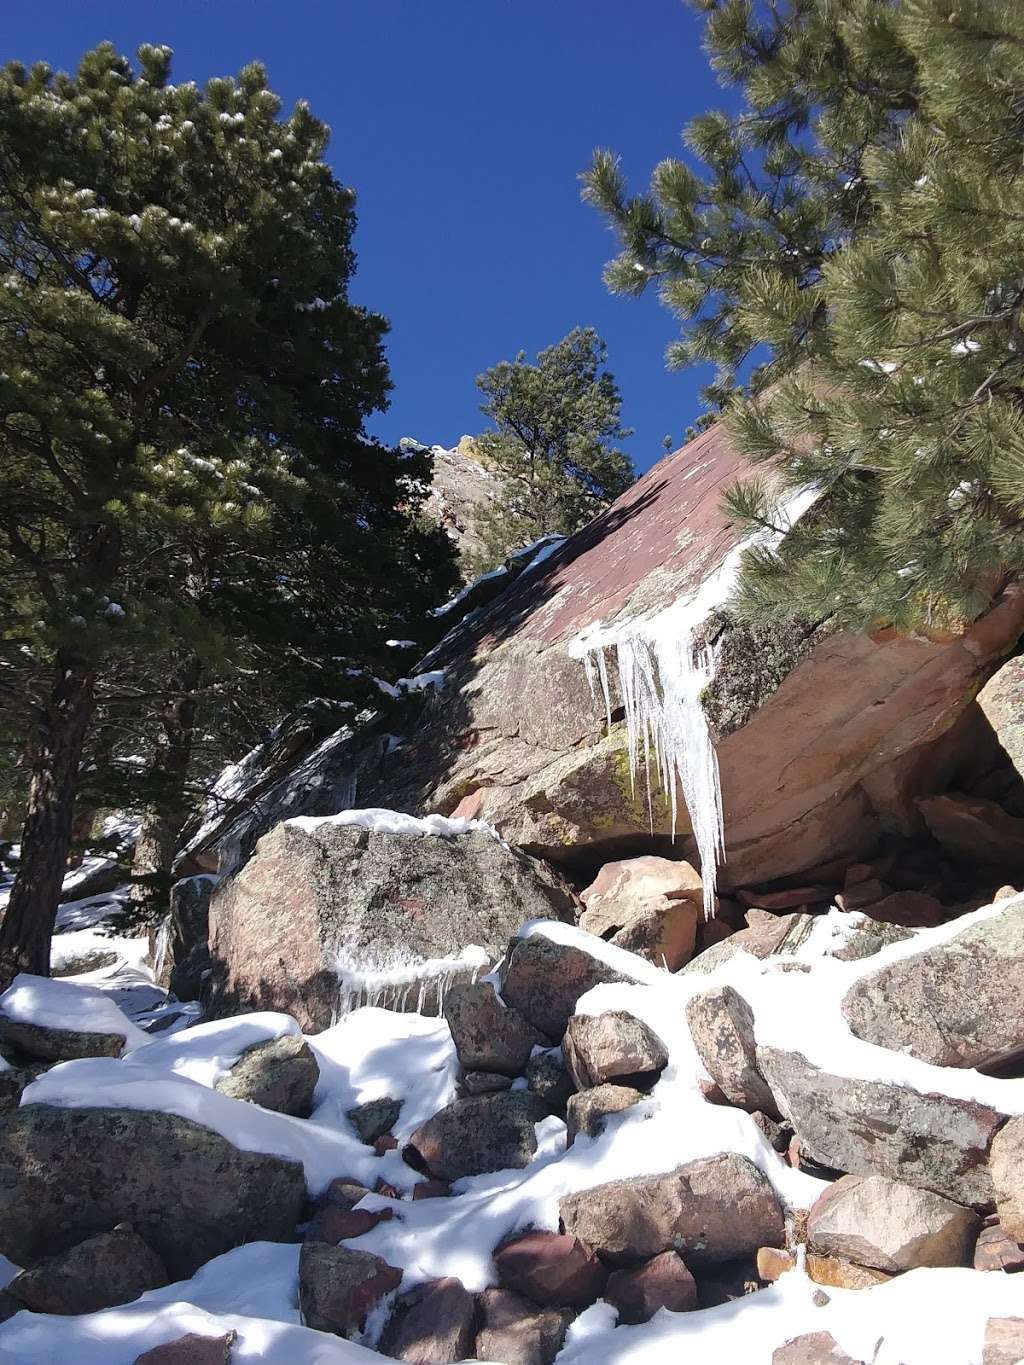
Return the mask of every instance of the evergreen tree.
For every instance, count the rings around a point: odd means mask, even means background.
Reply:
[[[323,161],[328,132],[303,103],[286,119],[258,64],[204,86],[170,84],[170,50],[144,45],[137,70],[106,43],[84,56],[75,76],[12,63],[0,73],[0,479],[0,604],[3,616],[3,680],[20,684],[11,705],[26,714],[28,793],[19,872],[0,934],[0,981],[19,969],[46,973],[53,916],[68,850],[83,754],[96,747],[96,721],[121,725],[157,745],[155,770],[170,824],[180,820],[182,761],[167,736],[190,750],[197,704],[275,706],[312,694],[357,707],[373,689],[366,673],[390,636],[444,593],[455,577],[443,535],[421,529],[415,515],[430,471],[427,459],[384,449],[365,438],[363,419],[386,402],[385,321],[348,302],[354,198]]]
[[[504,483],[503,497],[481,511],[476,524],[486,546],[475,569],[488,569],[510,552],[547,534],[572,534],[629,487],[635,476],[630,459],[614,444],[632,434],[620,424],[621,400],[613,375],[605,369],[606,345],[593,328],[576,328],[556,344],[538,353],[536,364],[529,364],[521,351],[513,362],[503,361],[478,377],[476,386],[485,397],[480,409],[495,425],[475,440],[486,464],[499,473]]]
[[[727,422],[746,452],[769,466],[767,477],[731,490],[727,509],[752,528],[776,525],[784,490],[812,485],[822,494],[814,510],[791,532],[781,553],[748,553],[739,608],[755,619],[791,612],[856,626],[889,623],[906,630],[957,627],[976,617],[1024,566],[1024,334],[1020,322],[1024,297],[1024,10],[1013,0],[791,0],[786,5],[702,0],[712,64],[743,96],[739,114],[705,114],[688,128],[688,144],[703,167],[670,160],[656,169],[649,194],[629,198],[616,158],[597,153],[583,193],[607,213],[623,241],[623,254],[607,268],[611,288],[638,294],[652,282],[684,323],[685,337],[669,350],[672,364],[714,360],[719,368],[707,398],[727,410]]]

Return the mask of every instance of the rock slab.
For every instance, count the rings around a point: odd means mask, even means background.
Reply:
[[[820,1255],[834,1256],[894,1274],[919,1267],[959,1266],[968,1265],[982,1224],[974,1212],[928,1190],[923,1190],[879,1176],[865,1178],[847,1174],[828,1189],[811,1208],[807,1225],[809,1250]]]

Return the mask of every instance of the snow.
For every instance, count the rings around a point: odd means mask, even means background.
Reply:
[[[510,572],[509,566],[502,564],[476,578],[459,590],[455,595],[442,605],[431,610],[430,615],[434,617],[439,617],[447,614],[460,604],[481,584],[506,575]]]
[[[126,1059],[161,1068],[212,1088],[230,1070],[244,1051],[257,1044],[299,1034],[299,1028],[292,1016],[273,1012],[261,1012],[198,1024],[180,1031],[167,1038],[148,1039],[144,1044],[125,1054]]]
[[[605,652],[613,648],[626,724],[630,770],[633,778],[643,765],[653,829],[651,782],[652,755],[661,790],[668,798],[673,838],[677,822],[677,790],[681,787],[698,852],[703,880],[705,916],[714,915],[717,865],[725,858],[724,825],[717,757],[700,697],[714,677],[715,661],[711,648],[696,641],[696,634],[713,610],[725,604],[735,587],[746,551],[775,546],[818,497],[818,489],[808,487],[791,494],[775,513],[778,530],[760,530],[733,547],[714,571],[705,575],[697,588],[661,612],[640,618],[589,626],[570,644],[570,653],[583,661],[594,696],[596,679],[600,680],[610,731],[612,712]]]
[[[496,839],[500,838],[493,827],[481,820],[445,817],[437,814],[419,817],[382,808],[343,810],[333,815],[293,817],[284,823],[310,833],[323,826],[356,826],[372,832],[403,836],[455,837],[476,832],[485,833]]]
[[[424,672],[414,676],[399,678],[395,685],[398,693],[408,693],[424,691],[431,688],[440,691],[445,685],[446,670],[441,669]]]
[[[119,1035],[124,1038],[126,1050],[146,1041],[146,1037],[103,992],[92,987],[59,979],[50,979],[22,973],[15,977],[11,985],[0,997],[0,1015],[11,1021],[57,1029]]]

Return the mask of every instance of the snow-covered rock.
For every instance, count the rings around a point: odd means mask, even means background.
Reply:
[[[241,1006],[287,1010],[306,1028],[325,1029],[341,1011],[366,1003],[439,1010],[448,984],[469,979],[501,957],[508,940],[524,920],[536,916],[573,918],[575,897],[557,874],[512,849],[472,822],[416,822],[395,812],[346,812],[336,819],[287,821],[262,839],[249,863],[218,886],[210,906],[210,946],[214,967],[212,995],[218,1010]]]
[[[32,1058],[50,1062],[89,1057],[117,1057],[124,1051],[148,1041],[147,1036],[135,1026],[103,991],[81,984],[20,973],[0,998],[0,1042]]]

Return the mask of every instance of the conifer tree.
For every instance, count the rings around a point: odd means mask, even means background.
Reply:
[[[606,368],[606,345],[593,328],[576,328],[558,343],[540,352],[532,365],[521,351],[513,362],[503,361],[478,377],[476,385],[485,398],[480,408],[494,426],[474,440],[486,463],[503,477],[503,495],[481,511],[476,526],[485,543],[476,570],[488,569],[511,551],[548,534],[573,534],[628,487],[635,477],[630,459],[614,444],[632,434],[620,425],[621,398],[613,376]]]
[[[28,795],[19,871],[0,933],[0,982],[20,969],[44,973],[82,763],[98,715],[135,714],[142,736],[176,728],[187,742],[195,704],[242,694],[284,700],[315,695],[357,706],[368,685],[365,670],[386,637],[441,595],[455,578],[442,535],[420,529],[416,517],[429,462],[382,448],[364,436],[364,418],[386,402],[385,321],[348,301],[355,199],[323,161],[328,133],[302,103],[285,119],[260,65],[199,87],[171,84],[168,48],[141,47],[137,69],[105,43],[84,56],[74,76],[11,63],[0,74],[0,526],[0,604],[3,608],[3,678],[20,684],[9,704],[28,713]]]
[[[604,210],[621,237],[624,252],[607,269],[611,288],[638,294],[652,284],[684,323],[684,338],[669,350],[674,365],[713,360],[719,370],[707,393],[747,453],[766,464],[767,476],[731,490],[726,507],[752,528],[777,525],[784,491],[812,485],[822,495],[777,553],[751,551],[747,557],[738,608],[756,620],[790,612],[852,626],[885,623],[907,630],[956,628],[975,618],[1024,567],[1024,165],[1024,9],[1013,0],[800,0],[775,4],[702,0],[711,63],[741,94],[740,113],[702,115],[686,132],[693,160],[661,163],[648,194],[629,197],[617,159],[600,151],[585,178],[584,196]]]

